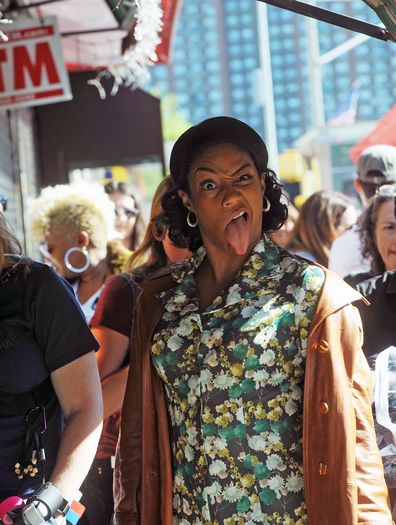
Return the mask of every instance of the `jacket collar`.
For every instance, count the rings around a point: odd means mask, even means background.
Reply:
[[[369,304],[367,300],[357,291],[344,282],[337,274],[330,270],[323,268],[326,276],[325,280],[316,309],[316,313],[314,317],[314,323],[311,327],[311,334],[323,320],[331,314],[350,303],[358,300],[362,300]]]

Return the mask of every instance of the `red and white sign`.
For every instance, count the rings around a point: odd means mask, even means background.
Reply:
[[[3,29],[9,40],[0,44],[0,108],[26,107],[68,100],[72,98],[69,81],[62,54],[61,41],[57,26],[55,17],[50,17],[39,20],[35,19],[11,24],[7,29]]]

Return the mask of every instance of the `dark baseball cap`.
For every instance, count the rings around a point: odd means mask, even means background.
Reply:
[[[389,145],[373,145],[363,150],[359,158],[357,167],[358,179],[364,182],[379,184],[392,183],[396,182],[396,147]]]

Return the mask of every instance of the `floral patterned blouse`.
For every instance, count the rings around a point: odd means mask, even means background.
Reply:
[[[306,345],[309,326],[324,280],[324,271],[277,247],[265,237],[256,246],[229,287],[220,294],[205,311],[200,311],[194,273],[206,255],[204,248],[200,248],[188,262],[174,267],[172,274],[177,286],[158,295],[166,311],[154,334],[151,349],[154,365],[165,385],[170,421],[174,479],[174,523],[182,525],[208,524],[241,525],[266,524],[299,525],[307,523],[302,464],[302,406]]]

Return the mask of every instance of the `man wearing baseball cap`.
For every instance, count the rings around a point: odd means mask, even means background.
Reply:
[[[370,199],[375,193],[380,186],[396,182],[396,147],[388,145],[374,145],[363,150],[359,158],[357,168],[357,177],[354,182],[355,188],[361,200],[364,207],[366,207]],[[353,283],[371,277],[370,271],[370,266],[367,261],[364,261],[361,254],[361,245],[357,226],[356,225],[339,237],[334,241],[330,252],[329,261],[329,268],[337,273],[342,277],[353,274],[362,274],[359,278],[351,281]]]

